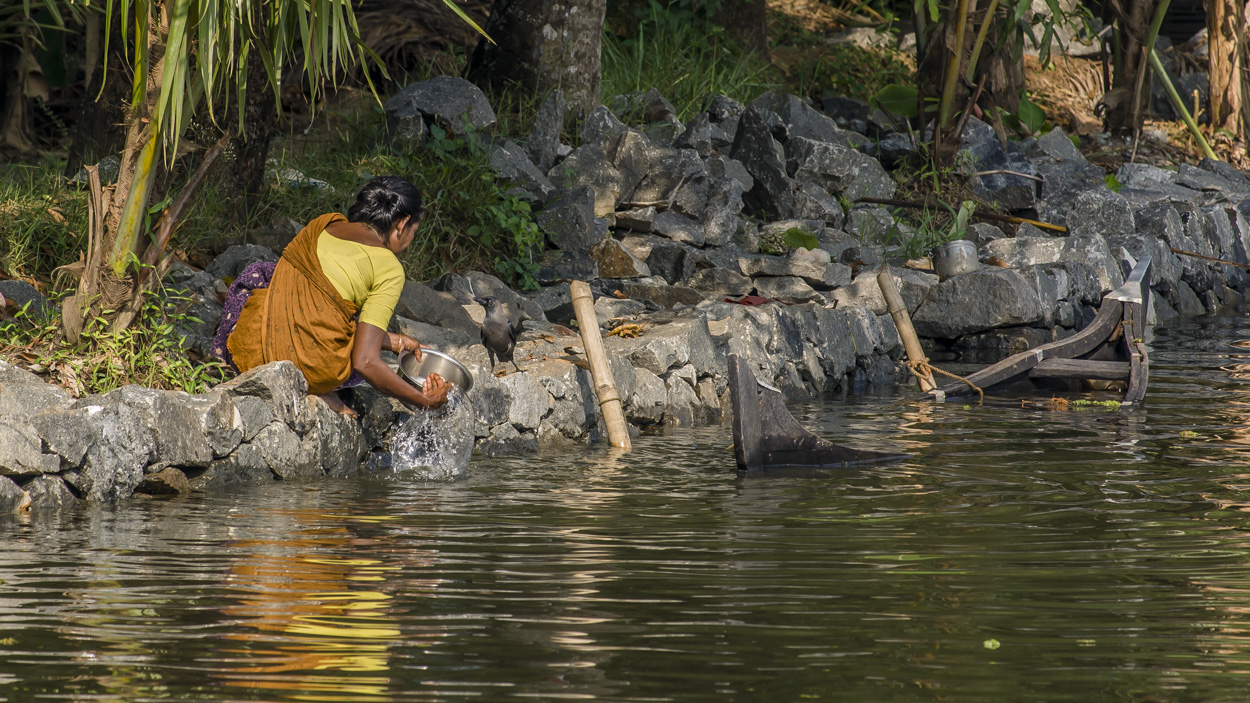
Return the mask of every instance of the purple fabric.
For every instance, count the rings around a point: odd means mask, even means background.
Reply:
[[[227,344],[228,338],[235,328],[245,304],[254,290],[268,287],[277,263],[261,261],[247,265],[232,283],[227,294],[220,323],[213,344],[213,353],[237,371],[237,367],[234,363]],[[340,388],[348,388],[360,385],[366,381],[354,369],[349,377]]]

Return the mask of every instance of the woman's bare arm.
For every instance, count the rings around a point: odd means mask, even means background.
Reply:
[[[352,353],[352,368],[358,372],[377,390],[387,395],[417,406],[429,409],[437,408],[446,403],[450,385],[435,376],[428,379],[423,392],[402,379],[381,359],[380,354],[384,342],[390,347],[390,340],[387,332],[371,324],[358,322]]]

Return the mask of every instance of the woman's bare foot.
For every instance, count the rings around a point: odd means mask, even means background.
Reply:
[[[359,417],[356,412],[345,404],[335,391],[317,396],[327,403],[331,409],[337,412],[353,418]]]

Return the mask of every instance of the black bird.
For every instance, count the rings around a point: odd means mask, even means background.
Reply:
[[[523,321],[513,324],[501,302],[493,296],[474,297],[475,302],[484,307],[486,315],[481,327],[481,341],[487,350],[491,360],[493,373],[497,356],[500,361],[513,363],[514,368],[519,372],[520,370],[513,358],[516,341],[522,330]]]

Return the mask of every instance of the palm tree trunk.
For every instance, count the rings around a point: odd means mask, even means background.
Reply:
[[[1207,0],[1207,12],[1209,63],[1210,104],[1209,124],[1214,129],[1224,129],[1238,139],[1245,133],[1242,117],[1244,95],[1243,90],[1245,81],[1242,62],[1244,51],[1246,30],[1245,26],[1247,3],[1243,0]]]

